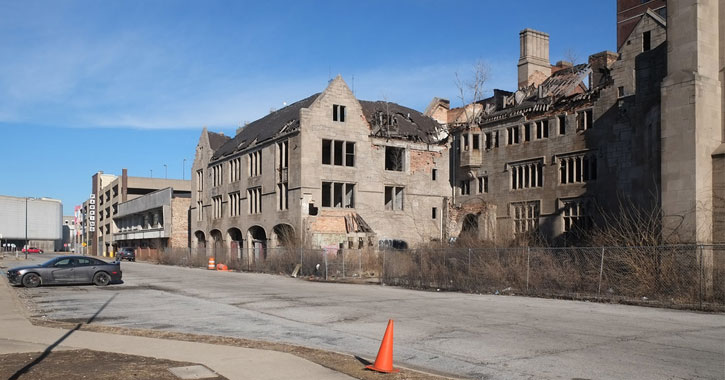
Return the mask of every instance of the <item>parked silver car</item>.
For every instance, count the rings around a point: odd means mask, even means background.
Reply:
[[[7,275],[10,283],[14,285],[22,285],[29,288],[36,287],[40,285],[85,283],[103,286],[113,283],[121,283],[122,273],[119,262],[113,262],[109,263],[95,258],[83,256],[59,256],[39,265],[18,267],[7,270]]]

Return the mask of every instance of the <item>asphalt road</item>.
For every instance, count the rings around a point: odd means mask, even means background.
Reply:
[[[725,379],[725,315],[630,306],[509,296],[478,295],[413,291],[385,286],[320,283],[262,274],[213,272],[204,270],[124,262],[122,266],[125,284],[101,288],[90,286],[58,286],[16,290],[32,297],[40,314],[56,320],[72,321],[85,320],[113,296],[118,294],[93,323],[240,337],[310,346],[374,359],[388,319],[395,319],[395,364],[468,378],[498,379]],[[17,262],[5,259],[5,265],[12,266]]]

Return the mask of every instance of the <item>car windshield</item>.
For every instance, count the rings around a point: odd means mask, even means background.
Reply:
[[[63,258],[58,257],[60,258],[54,258],[41,264],[42,267],[48,267],[52,266],[58,261]]]

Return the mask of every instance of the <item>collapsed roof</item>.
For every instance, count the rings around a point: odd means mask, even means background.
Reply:
[[[300,109],[307,108],[316,100],[320,93],[318,93],[273,112],[243,127],[235,137],[226,143],[216,151],[212,158],[212,161],[238,152],[271,139],[280,134],[297,130],[300,124]]]
[[[447,135],[444,128],[433,119],[417,111],[392,102],[376,101],[360,101],[365,119],[368,123],[372,136],[411,140],[429,143],[437,143],[444,139]],[[220,141],[220,147],[214,148],[212,141],[212,133],[210,133],[210,142],[215,151],[212,161],[222,158],[247,149],[286,133],[298,130],[300,126],[300,110],[311,106],[320,94],[320,92],[269,114],[243,127],[232,140],[216,133],[215,141]],[[221,142],[222,137],[227,139]]]
[[[364,116],[370,127],[372,136],[379,137],[404,139],[428,143],[437,143],[443,141],[447,135],[444,128],[435,120],[415,110],[400,105],[395,103],[382,101],[360,101]]]

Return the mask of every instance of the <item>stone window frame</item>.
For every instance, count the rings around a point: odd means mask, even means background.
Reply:
[[[321,183],[321,207],[326,208],[346,208],[353,209],[355,208],[356,190],[356,183],[347,182],[329,181],[323,180]]]
[[[587,150],[585,151],[579,151],[556,155],[554,157],[554,162],[558,164],[558,185],[582,184],[597,181],[598,177],[598,150]]]
[[[249,215],[254,215],[262,213],[262,189],[261,185],[256,187],[248,188],[247,191],[247,210]]]
[[[223,201],[221,195],[217,195],[219,196],[214,196],[211,198],[212,202],[212,218],[214,219],[218,219],[222,218],[222,205]]]
[[[545,180],[544,169],[545,166],[544,157],[525,160],[507,163],[505,168],[509,173],[509,188],[511,191],[538,188],[543,188]]]
[[[405,203],[405,186],[401,185],[384,185],[384,203],[386,211],[405,211],[404,201]]]
[[[249,177],[257,177],[262,175],[262,161],[263,157],[261,149],[248,153],[248,162],[247,164]]]
[[[593,227],[593,200],[589,197],[576,197],[572,198],[559,198],[559,208],[563,211],[561,212],[562,224],[562,232],[565,234],[570,234],[588,230]]]
[[[518,201],[509,203],[509,214],[512,221],[512,228],[514,235],[517,235],[536,232],[539,228],[539,221],[541,217],[541,200],[529,200],[527,201]]]

